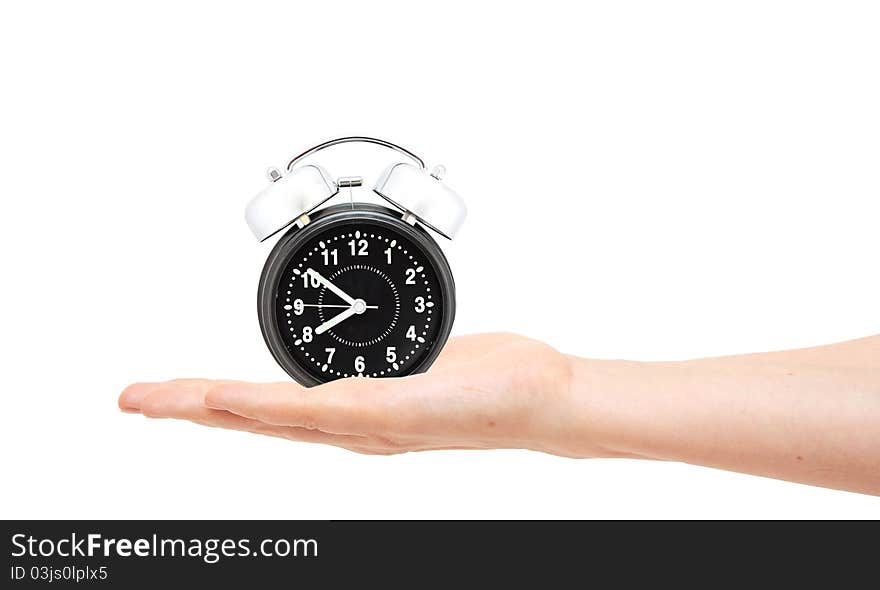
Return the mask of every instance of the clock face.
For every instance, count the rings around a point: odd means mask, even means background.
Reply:
[[[279,272],[274,294],[274,324],[288,361],[292,361],[299,373],[306,373],[315,383],[356,376],[372,378],[403,376],[426,368],[445,341],[450,326],[445,320],[446,306],[440,273],[449,271],[439,250],[427,234],[416,240],[416,231],[390,215],[384,221],[354,214],[349,216],[336,214],[330,223],[312,222],[316,226],[294,231],[307,235],[298,239],[295,232],[291,245],[278,263]],[[426,252],[433,246],[435,253]]]

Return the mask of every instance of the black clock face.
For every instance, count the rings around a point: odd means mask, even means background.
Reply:
[[[437,253],[429,255],[425,247],[434,243],[426,235],[419,240],[412,239],[412,229],[399,227],[404,223],[391,217],[383,222],[355,216],[354,220],[343,218],[325,224],[289,249],[280,264],[274,296],[274,322],[286,354],[298,368],[319,383],[349,376],[374,378],[400,376],[424,369],[424,361],[433,355],[435,346],[442,346],[449,328],[444,325],[445,302],[439,272],[449,271],[435,267]]]

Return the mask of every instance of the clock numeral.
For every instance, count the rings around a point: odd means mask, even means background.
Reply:
[[[325,348],[325,352],[327,352],[328,353],[327,364],[332,364],[333,357],[335,353],[336,349],[331,347],[329,348]]]
[[[313,338],[313,331],[311,327],[307,326],[303,328],[302,338],[304,342],[308,343],[312,342]]]
[[[405,273],[406,275],[406,279],[405,284],[411,285],[415,285],[416,283],[415,279],[416,275],[416,269],[406,269]]]
[[[386,255],[388,265],[392,264],[392,248],[391,249],[390,247],[383,251]]]
[[[325,248],[322,252],[323,257],[325,266],[330,264],[330,260],[332,259],[332,265],[338,265],[338,250],[336,249],[329,251]]]
[[[352,255],[363,256],[368,256],[368,243],[366,239],[354,240],[354,239],[348,242],[349,247],[350,246]]]
[[[293,306],[293,310],[296,315],[302,315],[304,308],[304,303],[302,299],[295,299]]]
[[[406,333],[406,337],[412,341],[415,341],[417,337],[414,325],[410,325]]]
[[[418,313],[423,313],[426,308],[425,301],[424,297],[419,296],[415,298],[415,305],[414,310]]]
[[[396,351],[396,347],[386,347],[386,359],[388,363],[394,363],[397,359]]]
[[[356,372],[361,373],[366,369],[365,364],[363,356],[356,356],[354,363],[354,368]]]
[[[310,283],[313,288],[317,288],[320,286],[320,282],[318,278],[314,274],[310,273],[305,273],[302,275],[303,283],[303,287],[308,288]]]

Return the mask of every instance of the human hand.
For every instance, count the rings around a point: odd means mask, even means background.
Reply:
[[[428,373],[392,379],[342,379],[308,389],[291,382],[265,384],[197,379],[176,380],[162,383],[138,383],[127,388],[119,397],[119,408],[154,418],[177,418],[205,425],[280,437],[290,440],[330,444],[361,453],[384,454],[440,449],[525,448],[572,456],[590,456],[601,452],[584,443],[582,430],[575,427],[569,401],[571,359],[543,343],[509,333],[495,333],[452,338]]]
[[[512,334],[496,333],[451,339],[429,373],[390,379],[346,378],[309,389],[290,382],[267,384],[193,379],[131,385],[118,399],[122,410],[303,441],[330,444],[363,453],[384,454],[437,449],[525,448],[573,457],[627,457],[672,460],[880,495],[880,449],[877,439],[880,410],[880,336],[809,349],[672,362],[642,362],[582,359],[564,355],[542,343]]]

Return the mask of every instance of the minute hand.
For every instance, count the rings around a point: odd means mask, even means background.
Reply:
[[[306,273],[311,275],[332,292],[338,296],[343,300],[350,305],[354,305],[355,299],[351,297],[336,286],[331,283],[317,272],[311,268],[308,268]]]

